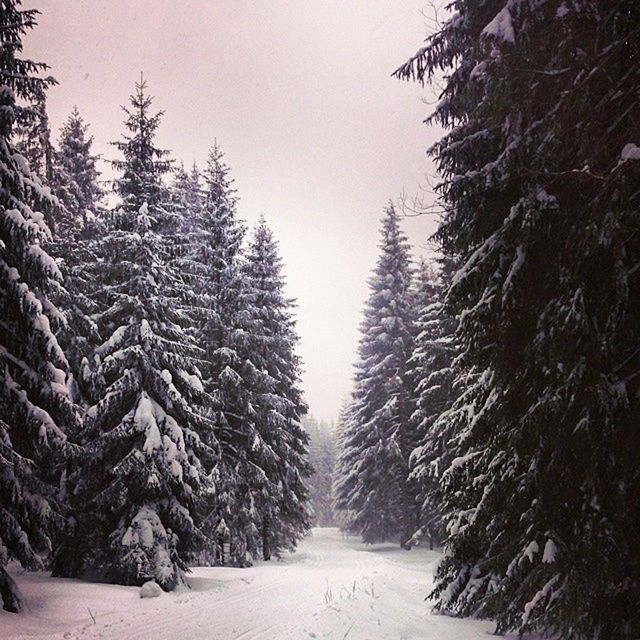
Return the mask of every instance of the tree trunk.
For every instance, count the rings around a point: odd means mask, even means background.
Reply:
[[[263,560],[268,561],[271,559],[271,551],[269,535],[269,524],[268,519],[263,520],[262,537]]]
[[[400,545],[402,549],[409,550],[411,549],[410,541],[413,535],[413,525],[409,494],[409,480],[408,482],[409,468],[408,463],[410,451],[409,450],[408,437],[406,431],[409,420],[405,394],[403,391],[399,398],[399,412],[398,443],[402,458],[399,465],[400,509],[401,507],[401,524]]]

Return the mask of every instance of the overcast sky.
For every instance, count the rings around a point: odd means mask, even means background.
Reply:
[[[304,387],[311,414],[320,419],[334,420],[350,387],[362,308],[367,295],[367,279],[377,257],[379,220],[386,202],[405,192],[412,196],[434,171],[424,152],[438,134],[421,123],[431,108],[420,100],[431,96],[417,85],[397,82],[389,74],[419,47],[426,33],[422,0],[138,0],[27,0],[24,5],[42,10],[37,29],[25,40],[25,55],[47,62],[59,84],[49,92],[48,108],[55,140],[60,126],[75,104],[91,126],[96,151],[112,159],[116,150],[107,144],[123,133],[121,106],[143,71],[157,108],[165,111],[157,144],[171,150],[174,158],[203,164],[214,138],[224,150],[240,199],[240,216],[252,225],[263,212],[280,241],[290,295],[298,299],[299,352],[305,362]],[[436,221],[424,216],[405,220],[404,228],[419,255]]]

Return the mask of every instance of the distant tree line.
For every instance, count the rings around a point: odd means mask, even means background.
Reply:
[[[23,35],[36,24],[37,11],[20,9],[19,0],[0,3],[0,495],[0,591],[6,611],[20,611],[22,598],[4,566],[14,558],[26,568],[51,567],[57,576],[93,575],[113,582],[137,585],[152,579],[167,591],[182,583],[191,563],[247,565],[294,547],[309,528],[307,436],[300,421],[307,410],[301,394],[293,302],[285,296],[283,271],[276,240],[263,218],[250,236],[237,215],[237,200],[221,150],[214,143],[205,168],[186,171],[155,142],[163,112],[156,113],[142,77],[125,108],[124,135],[114,144],[120,158],[112,163],[119,176],[107,190],[101,185],[89,130],[76,108],[62,127],[58,144],[53,146],[46,114],[46,89],[55,81],[42,75],[47,65],[20,58]]]
[[[303,425],[309,437],[309,462],[313,470],[308,482],[309,490],[309,502],[312,509],[312,522],[314,526],[323,527],[332,527],[337,525],[332,497],[332,486],[336,456],[336,428],[334,424],[316,420],[310,415],[304,418]]]

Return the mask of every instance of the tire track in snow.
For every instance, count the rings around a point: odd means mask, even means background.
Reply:
[[[191,635],[195,623],[200,628],[210,631],[215,630],[220,621],[222,610],[233,612],[234,617],[238,618],[238,612],[263,598],[265,594],[279,585],[287,582],[286,576],[264,583],[252,584],[228,594],[222,592],[219,597],[212,596],[211,592],[200,592],[192,594],[185,600],[181,601],[169,615],[165,615],[151,623],[140,615],[135,620],[124,622],[124,628],[118,628],[114,625],[108,633],[100,636],[106,639],[120,640],[125,637],[129,640],[174,640],[176,628],[191,629],[188,638],[197,637]]]
[[[136,588],[53,578],[37,574],[17,577],[30,601],[38,604],[16,624],[0,611],[0,637],[16,640],[28,637],[55,640],[337,640],[348,636],[348,640],[484,640],[492,631],[492,623],[434,616],[424,599],[432,584],[431,572],[439,557],[438,553],[419,548],[408,553],[390,545],[364,545],[356,538],[342,538],[338,531],[324,529],[303,540],[297,554],[285,554],[282,562],[260,563],[248,569],[196,568],[192,575],[195,590],[162,595],[155,599],[140,599]]]
[[[282,562],[260,563],[255,567],[241,570],[218,568],[195,570],[195,577],[201,585],[223,583],[223,590],[204,590],[177,595],[165,594],[155,601],[145,601],[144,610],[121,618],[118,611],[101,626],[75,629],[80,639],[99,638],[106,640],[286,640],[298,640],[333,636],[331,632],[323,633],[319,629],[340,629],[353,623],[357,626],[349,635],[358,636],[356,630],[363,625],[370,627],[370,618],[380,615],[374,611],[373,583],[382,588],[392,564],[387,551],[380,553],[363,547],[354,540],[341,540],[338,533],[324,531],[303,540],[297,554],[286,555]]]

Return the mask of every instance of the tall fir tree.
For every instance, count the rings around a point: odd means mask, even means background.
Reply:
[[[98,182],[99,174],[97,167],[98,156],[92,153],[93,137],[87,135],[88,128],[76,107],[61,128],[58,148],[53,155],[53,174],[50,187],[60,202],[62,208],[57,216],[52,250],[58,261],[64,277],[66,294],[60,302],[66,321],[60,340],[68,357],[73,378],[71,388],[76,404],[87,407],[98,400],[100,381],[93,351],[99,344],[99,331],[93,317],[98,310],[95,298],[101,260],[101,240],[104,235],[104,213],[100,202],[103,192]]]
[[[364,312],[353,396],[342,440],[335,491],[337,508],[354,514],[350,528],[361,533],[365,542],[382,541],[399,535],[401,545],[406,546],[414,533],[415,510],[409,484],[409,456],[416,443],[411,429],[412,397],[407,364],[413,348],[414,314],[410,252],[406,238],[400,229],[398,215],[390,203],[382,220],[380,254],[370,285],[371,293]]]
[[[308,506],[308,491],[304,483],[312,471],[307,460],[308,436],[301,421],[307,410],[300,386],[301,363],[296,353],[298,340],[292,311],[294,302],[285,297],[282,264],[275,238],[262,217],[257,225],[248,249],[244,266],[246,302],[251,319],[248,342],[248,363],[251,369],[250,385],[256,434],[248,453],[249,461],[264,473],[258,476],[259,485],[251,488],[259,521],[262,553],[265,560],[285,549],[291,550],[310,527],[310,514]]]
[[[203,178],[203,205],[196,210],[189,254],[189,271],[196,276],[201,298],[198,343],[205,350],[203,372],[206,389],[214,399],[212,407],[221,457],[216,472],[218,488],[215,498],[208,506],[204,529],[216,542],[210,561],[246,566],[258,555],[260,547],[259,521],[251,487],[265,474],[260,468],[250,462],[248,455],[257,436],[250,392],[247,337],[249,320],[242,264],[242,246],[246,228],[237,215],[237,201],[222,152],[216,143],[210,152]]]
[[[42,101],[51,80],[37,75],[47,69],[45,64],[20,58],[23,36],[36,25],[37,10],[20,10],[20,1],[4,0],[0,5],[0,171],[2,178],[0,192],[0,594],[6,611],[18,612],[24,602],[5,568],[9,559],[17,559],[25,568],[43,569],[43,559],[50,552],[53,524],[61,524],[53,482],[58,481],[58,469],[67,449],[65,432],[77,430],[78,418],[68,395],[65,377],[67,362],[54,334],[61,322],[61,315],[50,299],[61,287],[61,274],[45,247],[52,237],[43,215],[56,213],[56,203],[12,143],[12,132],[18,113],[29,109],[17,106],[16,101],[29,104]]]
[[[336,449],[331,491],[332,505],[335,522],[342,532],[350,534],[359,534],[355,524],[355,513],[347,505],[345,499],[348,490],[353,488],[356,477],[352,474],[354,465],[356,461],[353,455],[347,455],[346,448],[348,439],[352,430],[351,422],[353,407],[350,397],[342,403],[336,427]]]
[[[411,418],[418,445],[411,454],[411,484],[418,503],[419,512],[415,537],[427,537],[431,547],[445,538],[440,490],[440,478],[447,468],[453,448],[450,443],[455,434],[456,421],[453,412],[453,405],[456,398],[455,372],[454,363],[457,352],[454,334],[456,322],[445,310],[444,299],[452,268],[451,261],[440,260],[440,273],[435,273],[432,265],[423,262],[417,277],[415,344],[409,363],[414,385],[414,412]]]
[[[16,116],[16,120],[14,129],[15,145],[18,152],[25,157],[31,169],[44,185],[50,185],[54,176],[53,165],[54,152],[51,140],[51,133],[46,104],[46,92],[41,95],[32,96],[29,108],[19,110]]]
[[[496,619],[498,631],[537,631],[567,638],[623,640],[640,635],[637,604],[640,599],[640,483],[638,419],[640,408],[639,298],[640,294],[639,159],[640,5],[630,0],[612,3],[583,0],[552,0],[546,3],[457,0],[456,12],[397,75],[422,81],[443,70],[447,73],[442,99],[431,119],[451,129],[433,149],[443,180],[440,190],[446,211],[438,236],[445,252],[465,264],[453,280],[448,299],[452,313],[460,313],[461,379],[470,383],[457,406],[461,420],[455,457],[443,480],[449,539],[434,594],[442,611]]]
[[[199,259],[199,247],[205,230],[203,226],[204,189],[200,172],[195,161],[190,172],[185,171],[183,162],[174,168],[172,183],[170,189],[170,208],[175,219],[174,232],[173,255],[172,262],[175,267],[181,271],[191,287],[193,295],[190,300],[184,300],[185,309],[189,309],[194,313],[192,329],[197,336],[198,319],[197,307],[200,303],[200,292],[202,285],[203,266]]]
[[[71,236],[74,240],[95,216],[103,193],[98,181],[100,175],[96,165],[100,157],[92,153],[93,137],[88,135],[88,126],[84,121],[76,106],[75,107],[61,128],[57,151],[53,155],[53,166],[51,184],[52,189],[68,213],[68,218],[64,227],[64,236]],[[64,254],[71,253],[71,249],[67,249]],[[63,235],[62,229],[58,233],[59,237]]]
[[[97,349],[105,384],[100,400],[87,414],[87,426],[83,435],[84,456],[72,478],[78,524],[68,548],[59,555],[59,573],[79,573],[90,570],[114,582],[136,585],[152,579],[167,591],[183,582],[188,560],[205,543],[198,528],[198,506],[211,487],[210,471],[215,458],[213,438],[207,437],[213,426],[206,414],[206,400],[196,363],[201,354],[185,330],[190,318],[182,312],[180,302],[188,287],[170,263],[176,220],[166,206],[167,191],[161,179],[169,167],[167,153],[155,146],[155,136],[162,113],[150,114],[152,100],[142,79],[130,99],[125,126],[129,133],[116,145],[124,157],[114,165],[123,172],[115,187],[123,202],[110,216],[108,234],[104,239],[99,324],[104,343]]]
[[[181,216],[185,222],[184,231],[188,233],[192,228],[193,224],[197,219],[203,203],[203,188],[201,175],[196,163],[194,162],[190,172],[186,171],[182,163],[174,169],[173,182],[171,190],[173,203],[182,210]]]

